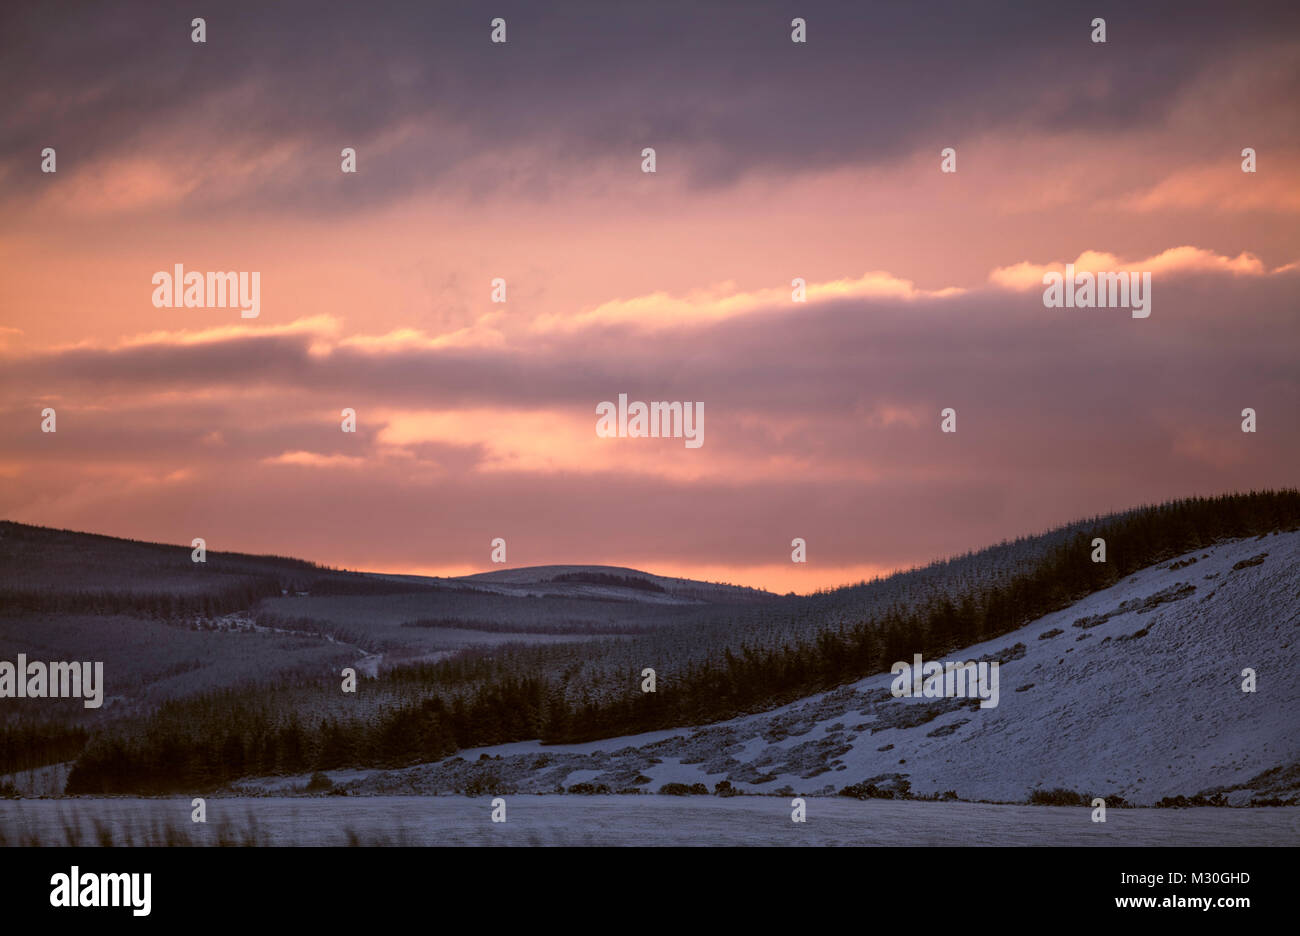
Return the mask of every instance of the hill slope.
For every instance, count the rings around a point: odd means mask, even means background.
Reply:
[[[87,793],[211,790],[254,776],[441,763],[410,783],[467,791],[526,786],[548,791],[588,780],[617,789],[653,788],[677,769],[752,789],[826,792],[850,786],[867,795],[893,790],[1019,800],[1042,785],[1065,784],[1048,769],[1064,760],[1036,752],[1068,737],[1076,756],[1143,768],[1147,736],[1181,734],[1180,762],[1197,742],[1187,725],[1149,720],[1166,698],[1144,704],[1131,731],[1108,707],[1131,699],[1099,677],[1066,678],[1095,655],[1097,672],[1135,661],[1161,688],[1200,676],[1212,661],[1273,674],[1260,690],[1277,693],[1277,654],[1290,652],[1291,641],[1259,629],[1288,623],[1297,588],[1290,578],[1267,577],[1253,592],[1210,594],[1218,578],[1190,580],[1224,545],[1280,530],[1281,551],[1252,564],[1250,555],[1232,560],[1229,580],[1295,566],[1294,536],[1300,527],[1300,492],[1290,490],[1190,499],[1098,518],[870,583],[810,596],[773,596],[605,567],[543,567],[446,580],[340,573],[289,560],[210,553],[206,570],[195,570],[186,549],[0,525],[0,652],[37,652],[50,659],[103,659],[111,703],[95,713],[18,704],[5,711],[40,715],[40,723],[0,725],[0,768],[27,769],[75,758],[67,789]],[[887,693],[889,666],[918,652],[933,660],[988,653],[1004,664],[998,708],[970,709],[969,700],[897,700]],[[1213,628],[1169,658],[1151,626],[1110,634],[1126,617],[1155,622],[1204,600],[1263,664],[1238,664]],[[1290,769],[1289,725],[1260,721],[1242,770]],[[474,765],[442,760],[463,750],[515,742],[547,747],[546,762]],[[1107,771],[1076,792],[1144,796],[1152,792],[1153,767],[1131,776]],[[1179,794],[1253,780],[1236,773],[1221,784],[1212,770],[1184,772],[1167,765]],[[1178,578],[1138,595],[1123,590],[1161,569]],[[1077,723],[1108,725],[1111,742],[1080,734]],[[339,690],[344,665],[359,675],[356,693]],[[1107,562],[1090,559],[1096,536],[1110,544]],[[657,692],[640,689],[647,666],[659,675]],[[1058,709],[1039,701],[1048,683]],[[76,569],[92,553],[96,560],[84,577]],[[1074,629],[1070,614],[1096,625]],[[992,750],[985,774],[977,752]],[[1019,775],[1007,764],[1037,765]]]
[[[579,783],[652,791],[669,782],[714,786],[722,780],[749,792],[832,793],[854,785],[874,796],[904,790],[923,795],[953,791],[962,799],[1023,802],[1036,790],[1062,789],[1140,804],[1222,790],[1232,804],[1300,792],[1300,531],[1222,543],[1143,571],[1018,630],[947,656],[950,660],[1000,659],[999,705],[981,709],[957,699],[894,699],[885,673],[774,710],[702,728],[544,747],[534,741],[472,750],[451,761],[372,776],[351,784],[357,792],[450,792],[489,773],[501,787],[540,792]],[[1242,670],[1258,673],[1258,692],[1242,692]]]

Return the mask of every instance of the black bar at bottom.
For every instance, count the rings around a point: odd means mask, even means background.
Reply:
[[[868,926],[900,913],[917,925],[944,917],[983,926],[1023,910],[1048,909],[1074,919],[1201,920],[1225,926],[1287,911],[1293,895],[1283,894],[1290,855],[1284,850],[1257,848],[1086,848],[692,849],[680,848],[596,849],[395,848],[48,848],[0,849],[0,904],[6,923],[28,920],[131,927],[185,923],[309,923],[364,928],[431,910],[430,924],[452,925],[464,913],[495,926],[510,919],[557,915],[551,922],[589,930],[594,920],[665,926],[716,918],[734,923],[749,916],[772,925],[777,915],[796,919],[804,930],[831,929],[844,913]],[[78,903],[118,901],[119,906],[70,906],[75,879]],[[144,897],[144,874],[149,874],[147,912]]]

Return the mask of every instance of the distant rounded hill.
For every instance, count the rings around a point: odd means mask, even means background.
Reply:
[[[462,577],[456,580],[510,594],[550,594],[578,597],[624,597],[631,591],[635,600],[663,603],[730,603],[767,601],[778,596],[761,589],[654,575],[631,568],[599,565],[546,565],[486,572]]]

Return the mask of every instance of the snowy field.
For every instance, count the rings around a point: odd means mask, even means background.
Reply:
[[[431,797],[216,798],[207,800],[208,824],[192,824],[188,799],[89,799],[0,801],[0,835],[6,845],[165,845],[503,845],[526,846],[575,845],[624,846],[702,845],[927,846],[931,845],[1198,846],[1295,845],[1300,839],[1300,808],[1215,809],[1111,809],[1104,824],[1092,822],[1090,809],[958,803],[808,798],[806,824],[792,823],[790,801],[781,797],[561,796],[506,796],[507,822],[491,822],[491,798]]]

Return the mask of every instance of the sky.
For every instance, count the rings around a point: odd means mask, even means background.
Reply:
[[[0,518],[134,538],[299,556],[337,567],[436,574],[490,571],[492,539],[506,540],[507,566],[592,562],[799,593],[856,581],[1096,515],[1182,496],[1295,485],[1300,461],[1297,302],[1300,284],[1300,8],[1292,3],[799,3],[224,3],[207,11],[205,42],[192,42],[192,3],[4,4],[0,20]],[[1078,270],[1151,273],[1150,317],[1121,308],[1046,308],[1042,277],[1072,262]],[[623,394],[631,400],[702,402],[705,442],[597,436],[596,407]],[[261,306],[254,320],[231,308],[156,307],[152,276],[180,264],[188,271],[257,271]],[[343,147],[356,150],[356,173],[341,172]],[[805,19],[807,42],[791,42],[793,17]],[[506,20],[506,42],[491,42],[493,17]],[[793,538],[805,539],[807,562],[791,562]],[[342,409],[356,410],[356,433],[341,431]],[[1242,409],[1256,410],[1256,432],[1242,432]],[[956,432],[940,431],[944,409],[956,410]],[[1094,18],[1106,19],[1106,42],[1092,42]],[[493,279],[506,280],[506,302],[492,302]],[[56,172],[42,172],[44,148],[56,150]],[[957,171],[942,172],[941,151],[952,147]],[[56,432],[42,432],[44,408],[56,410]],[[1245,147],[1256,151],[1256,172],[1241,171]]]

